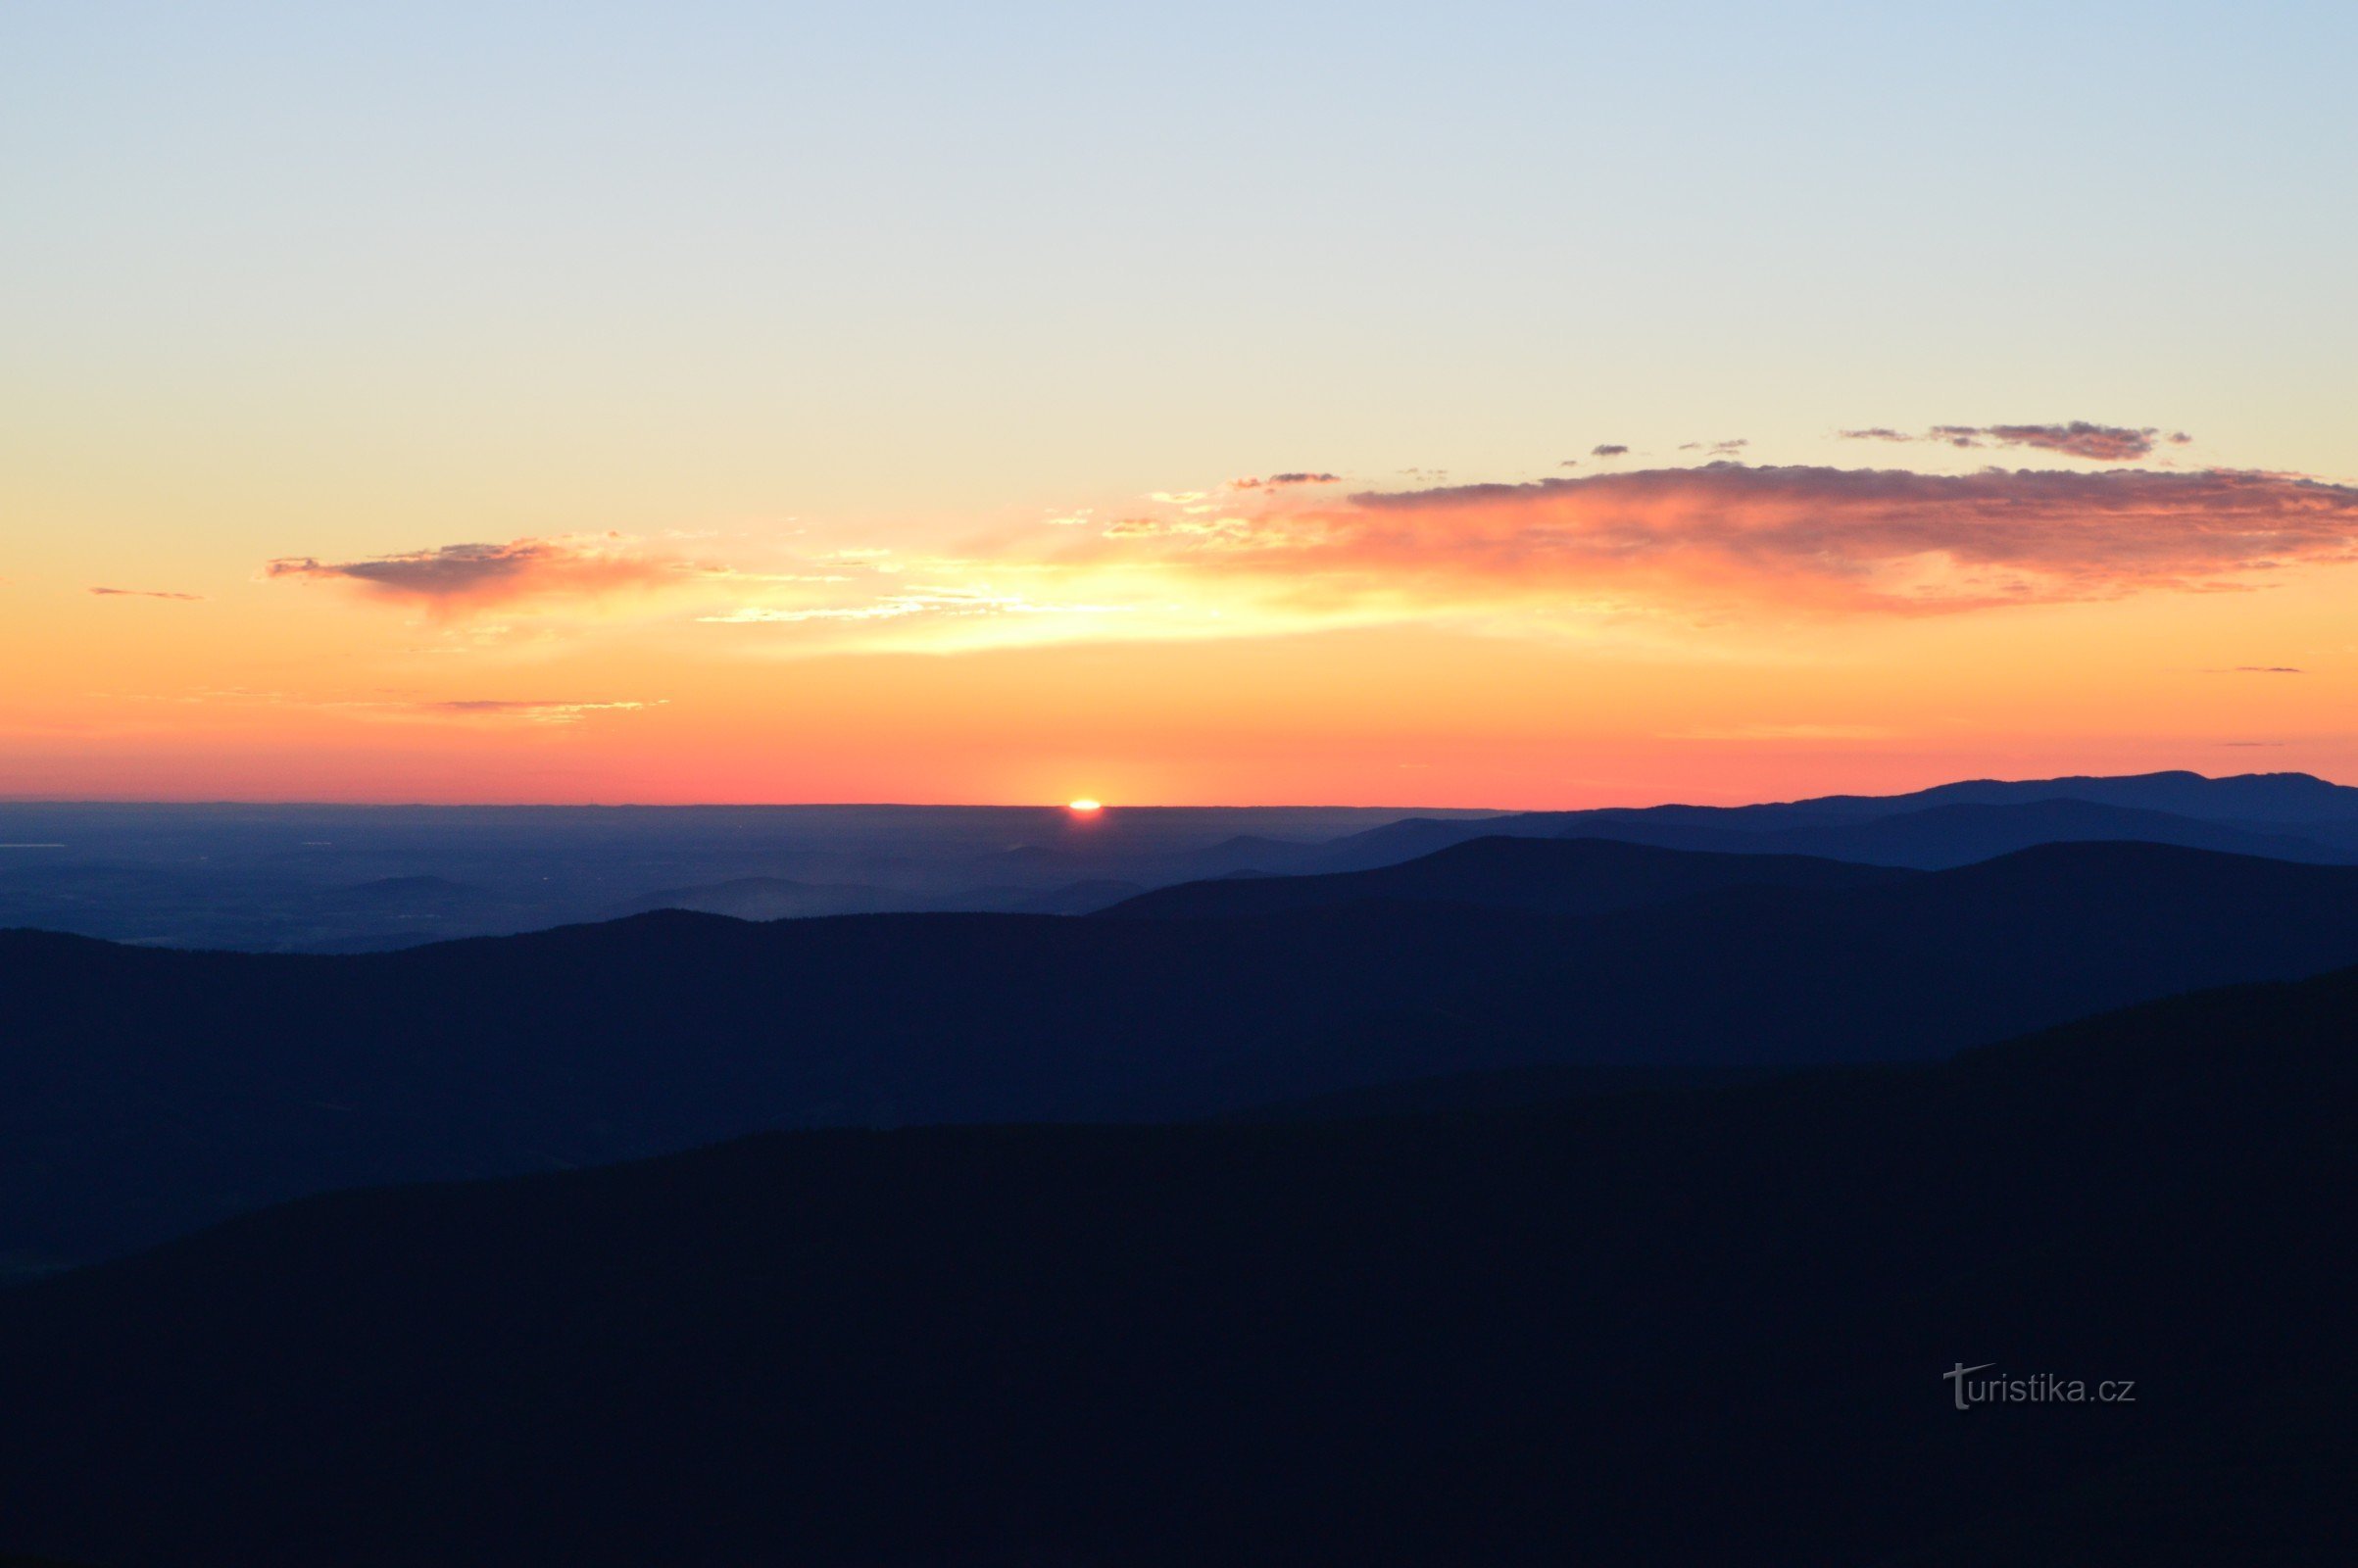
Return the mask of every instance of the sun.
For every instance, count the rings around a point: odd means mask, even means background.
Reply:
[[[1095,799],[1081,798],[1067,802],[1067,809],[1075,814],[1088,815],[1100,812],[1103,808],[1103,803]]]

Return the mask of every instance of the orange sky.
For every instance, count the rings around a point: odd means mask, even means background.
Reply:
[[[1908,788],[1951,776],[2157,768],[2351,772],[2358,658],[2350,615],[2358,490],[2279,475],[2150,464],[2127,463],[1924,468],[1593,461],[1599,473],[1487,486],[1224,482],[959,527],[869,529],[852,546],[798,523],[543,537],[353,557],[219,561],[174,577],[5,584],[11,687],[0,701],[0,774],[10,796],[419,801],[817,801],[1435,804],[1527,808]]]
[[[2242,7],[2232,25],[2100,8],[1434,7],[1046,7],[503,6],[190,7],[133,3],[0,8],[0,796],[429,801],[1066,801],[1568,806],[1902,788],[1961,775],[2179,767],[2358,775],[2358,434],[2352,431],[2358,103],[2344,79],[2358,10]]]

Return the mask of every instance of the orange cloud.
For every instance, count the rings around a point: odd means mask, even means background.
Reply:
[[[1103,530],[1104,550],[1149,550],[1206,574],[1278,577],[1336,595],[1378,593],[1472,608],[1573,594],[1643,604],[1721,605],[1753,600],[1835,611],[1949,612],[2000,605],[2112,598],[2147,589],[2214,590],[2244,585],[2252,574],[2297,564],[2349,561],[2358,550],[2358,488],[2268,472],[1988,470],[1968,475],[1716,463],[1698,467],[1352,495],[1343,507],[1267,511],[1253,517],[1125,519]]]
[[[644,701],[540,701],[472,699],[443,701],[412,705],[416,710],[466,717],[511,718],[536,724],[571,724],[592,713],[614,711],[637,711],[652,706]]]

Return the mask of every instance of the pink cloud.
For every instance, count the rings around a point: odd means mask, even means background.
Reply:
[[[2348,561],[2358,554],[2358,489],[2296,476],[2251,472],[1989,470],[1967,475],[1715,463],[1700,467],[1355,494],[1343,505],[1221,519],[1210,526],[1139,520],[1105,530],[1111,549],[1155,550],[1215,573],[1273,574],[1335,594],[1381,593],[1481,605],[1593,593],[1661,604],[1766,602],[1820,610],[1929,612],[2026,603],[2110,598],[2147,589],[2214,590],[2247,585],[2251,575],[2295,564]]]

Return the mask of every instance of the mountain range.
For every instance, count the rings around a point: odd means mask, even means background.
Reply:
[[[273,1201],[355,1185],[519,1174],[643,1157],[774,1127],[1195,1117],[1441,1074],[1543,1066],[1722,1067],[1919,1060],[2190,987],[2309,975],[2358,960],[2358,870],[2136,844],[2058,844],[1937,873],[1586,842],[1471,842],[1383,873],[1224,881],[1155,895],[1104,916],[882,915],[756,923],[670,911],[539,933],[343,956],[176,953],[29,932],[0,933],[0,1253],[21,1271],[117,1254]]]
[[[1552,812],[1321,808],[1115,808],[1088,815],[1046,807],[460,808],[0,803],[0,927],[25,926],[154,946],[317,954],[387,951],[467,936],[511,934],[670,906],[756,919],[933,911],[1088,913],[1153,889],[1224,876],[1333,872],[1396,864],[1481,836],[1602,838],[1699,851],[1811,856],[1934,870],[2049,842],[2137,841],[2324,863],[2358,863],[2358,811],[2349,789],[2297,773],[2216,778],[2179,773],[1960,783],[1887,798],[1844,796],[1741,808],[1679,806]]]
[[[1595,1563],[2203,1565],[2337,1561],[2347,1544],[2352,1279],[2341,1259],[2358,1151],[2358,970],[2156,1002],[1936,1063],[1802,1070],[1735,1085],[1645,1088],[1511,1106],[1186,1126],[1014,1126],[779,1133],[605,1170],[319,1197],[0,1298],[0,1526],[20,1547],[121,1567],[259,1568],[781,1561],[814,1564]],[[2083,1391],[2082,1400],[1959,1401],[1990,1386]]]
[[[2294,774],[1942,785],[1911,796],[1554,813],[835,808],[662,811],[1,808],[0,906],[83,930],[0,929],[0,1568],[577,1568],[656,1562],[1041,1565],[1734,1562],[1836,1568],[2322,1562],[2347,1556],[2358,1280],[2342,1262],[2358,1131],[2358,793]]]

